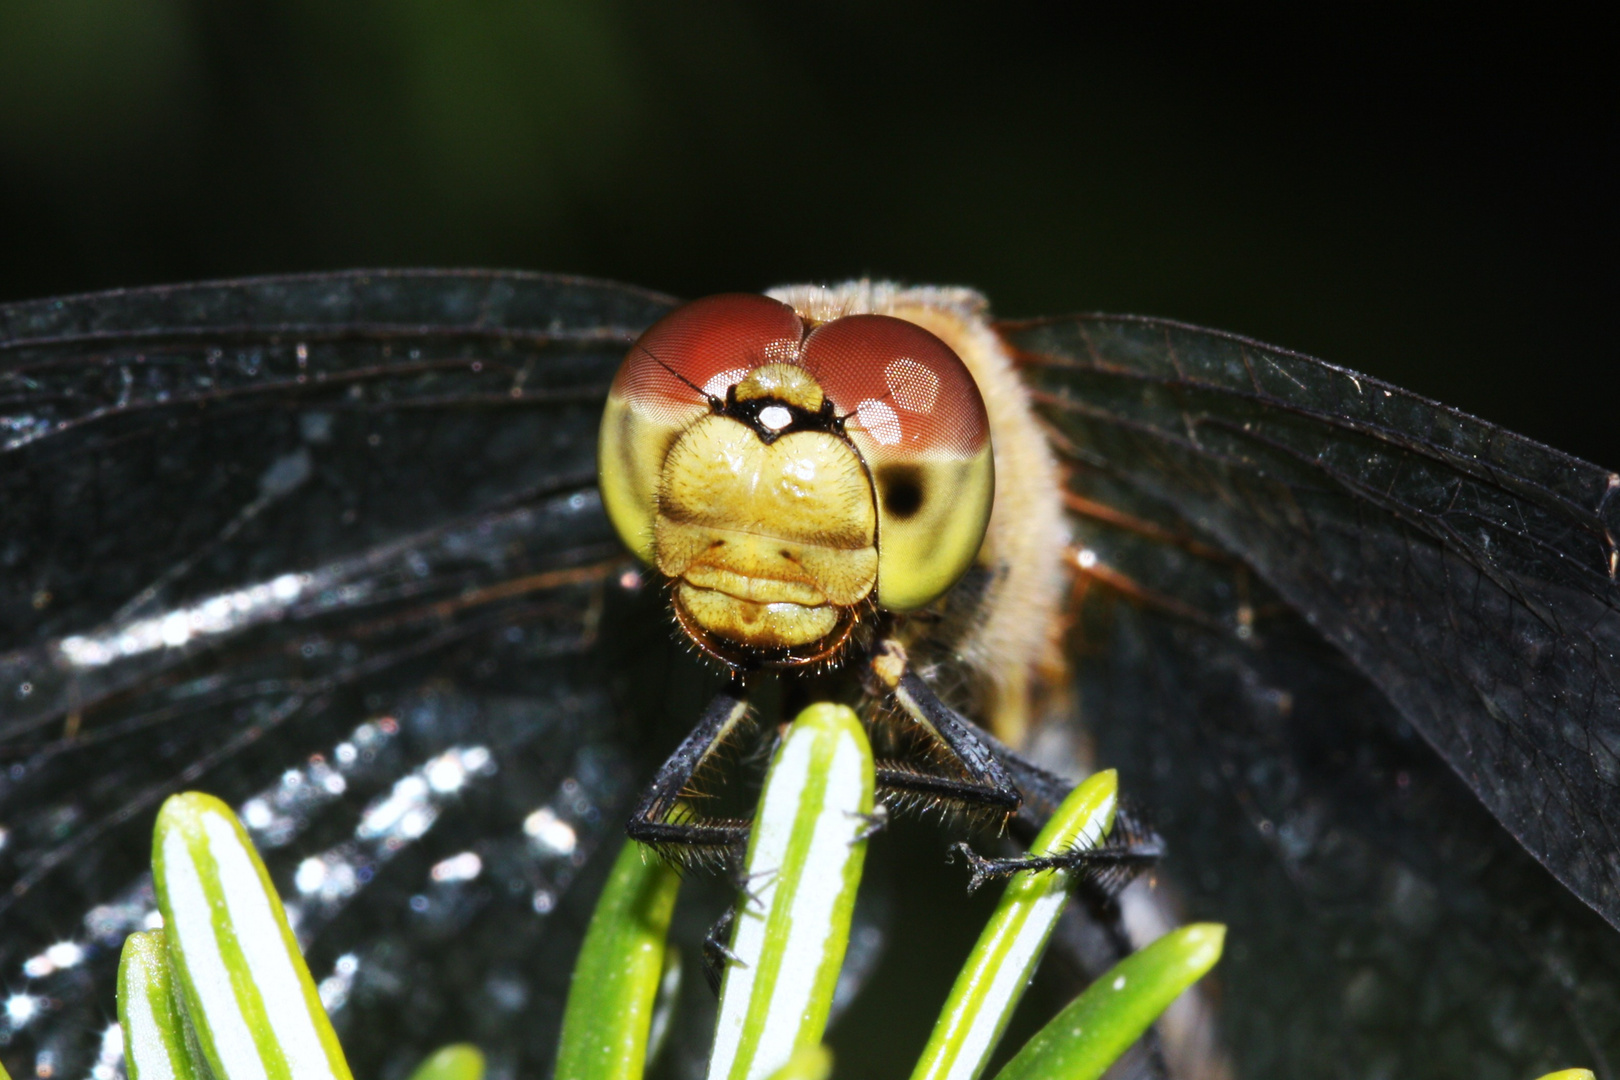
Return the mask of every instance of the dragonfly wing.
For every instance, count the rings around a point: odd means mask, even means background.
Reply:
[[[593,484],[598,407],[625,347],[670,301],[623,287],[537,275],[400,271],[325,275],[135,290],[0,307],[0,445],[8,572],[0,589],[0,649],[147,612],[355,552],[521,500],[532,492]]]
[[[1181,904],[1180,918],[1224,921],[1232,944],[1218,973],[1221,1035],[1240,1076],[1306,1075],[1327,1059],[1354,1076],[1389,1068],[1406,1076],[1479,1075],[1485,1061],[1514,1075],[1534,1075],[1551,1061],[1580,1060],[1600,1069],[1620,1059],[1612,1002],[1620,995],[1620,939],[1603,919],[1561,886],[1515,841],[1370,680],[1239,564],[1217,562],[1100,526],[1077,525],[1100,561],[1194,601],[1210,622],[1093,590],[1085,609],[1075,675],[1099,760],[1122,771],[1122,784],[1170,842],[1160,873]],[[1255,613],[1247,624],[1232,616],[1245,604]]]
[[[1373,379],[1234,336],[1148,319],[1087,317],[1005,325],[1004,332],[1024,358],[1042,410],[1068,450],[1077,477],[1104,476],[1168,509],[1245,563],[1367,676],[1538,860],[1610,922],[1620,927],[1620,591],[1615,576],[1620,510],[1614,474]]]
[[[657,596],[639,596],[595,494],[595,438],[601,402],[625,348],[671,302],[634,289],[564,278],[502,273],[383,272],[323,275],[147,289],[0,307],[0,535],[7,567],[0,584],[0,883],[0,972],[50,1007],[6,1031],[7,1055],[45,1054],[63,1074],[90,1069],[122,936],[146,917],[151,891],[141,872],[156,804],[182,785],[211,789],[243,808],[280,888],[296,900],[318,978],[351,979],[345,1038],[362,1059],[395,1062],[481,1026],[516,1059],[549,1062],[554,1034],[501,1021],[526,994],[548,993],[517,970],[566,972],[570,935],[544,934],[535,913],[563,906],[593,844],[611,841],[640,765],[627,749],[611,654]],[[508,966],[435,968],[433,992],[413,984],[450,932],[488,939]]]

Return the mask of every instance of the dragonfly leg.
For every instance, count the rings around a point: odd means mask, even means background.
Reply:
[[[705,981],[718,997],[727,967],[734,964],[747,965],[728,945],[736,919],[745,908],[752,907],[762,914],[765,910],[764,900],[752,888],[754,882],[777,877],[778,870],[772,869],[751,874],[735,868],[732,877],[737,894],[736,898],[706,931],[702,947]]]
[[[974,852],[967,843],[958,843],[954,849],[964,856],[971,873],[968,889],[972,893],[988,881],[1005,878],[1020,872],[1065,871],[1090,888],[1108,894],[1116,893],[1138,873],[1155,865],[1163,855],[1163,847],[1156,834],[1136,840],[1120,838],[1117,829],[1103,844],[1090,848],[1078,848],[1045,856],[984,857]]]
[[[870,673],[895,707],[916,724],[938,737],[938,741],[959,763],[964,776],[960,779],[893,766],[877,768],[879,792],[902,804],[926,796],[1002,812],[1009,819],[1012,833],[1027,845],[1073,788],[1069,782],[1032,764],[941,701],[928,685],[911,669],[902,645],[886,639],[874,650]],[[987,881],[1027,870],[1064,869],[1074,874],[1083,891],[1104,897],[1116,894],[1142,869],[1154,865],[1162,854],[1162,840],[1128,808],[1118,810],[1111,835],[1096,847],[1044,856],[1026,855],[986,859],[967,850],[972,876],[970,891]]]
[[[745,963],[729,947],[728,942],[738,914],[737,904],[744,902],[739,899],[738,903],[727,907],[706,932],[702,948],[704,978],[711,991],[718,997],[722,987],[724,974],[729,965]]]
[[[875,778],[880,798],[897,808],[942,806],[999,817],[1003,823],[1020,810],[1023,801],[1016,782],[987,741],[991,737],[944,704],[910,668],[906,652],[898,642],[886,639],[875,648],[870,668],[874,692],[889,703],[896,712],[937,747],[936,768],[922,768],[889,759],[877,762]]]
[[[880,802],[875,805],[871,813],[858,813],[851,815],[862,822],[861,827],[850,843],[859,843],[867,840],[887,829],[889,825],[889,815],[887,807]]]
[[[659,770],[632,813],[626,832],[631,838],[655,848],[666,860],[683,865],[738,866],[748,839],[749,822],[745,819],[715,817],[698,812],[693,805],[704,797],[692,783],[716,749],[746,721],[748,705],[736,684],[717,695],[705,710],[699,722]]]
[[[987,735],[943,703],[911,669],[903,645],[886,639],[876,646],[868,674],[876,684],[869,688],[937,749],[927,769],[891,759],[876,762],[875,776],[879,799],[896,810],[911,808],[945,808],[983,814],[1004,824],[1023,804],[1015,781],[984,740]]]

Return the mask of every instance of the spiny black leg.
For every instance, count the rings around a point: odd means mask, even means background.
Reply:
[[[964,783],[945,777],[905,772],[895,778],[878,769],[878,784],[908,793],[932,784],[929,794],[1016,813],[1012,831],[1023,843],[1030,843],[1074,786],[1025,760],[981,728],[945,705],[925,682],[910,669],[903,647],[894,641],[882,641],[875,651],[870,671],[889,692],[894,703],[913,720],[937,732],[941,741],[960,761],[974,782]],[[985,859],[966,849],[973,874],[970,891],[992,877],[1005,877],[1022,870],[1064,869],[1074,873],[1082,892],[1111,897],[1143,868],[1153,865],[1162,854],[1162,840],[1126,808],[1119,809],[1110,836],[1094,848],[1051,855]],[[978,789],[981,784],[994,790],[985,798]]]
[[[634,810],[626,829],[629,836],[658,850],[665,857],[676,863],[706,862],[732,866],[739,862],[748,839],[748,821],[706,817],[691,809],[689,785],[710,754],[746,718],[747,704],[738,685],[733,684],[714,698],[691,733],[662,766]]]
[[[745,906],[764,911],[764,901],[752,888],[756,881],[774,879],[779,873],[779,869],[774,868],[750,874],[734,866],[731,881],[737,891],[737,897],[708,930],[703,941],[704,973],[706,982],[718,997],[727,965],[745,963],[729,948],[728,941],[740,910]]]
[[[896,641],[884,640],[875,650],[870,670],[878,685],[874,689],[886,695],[891,704],[922,731],[928,733],[950,756],[961,771],[959,777],[911,768],[892,762],[879,762],[874,777],[880,793],[894,799],[950,804],[1009,816],[1018,810],[1022,801],[1014,781],[982,737],[982,732],[948,707],[910,670],[905,651]]]
[[[703,970],[706,983],[715,995],[719,996],[722,986],[724,973],[728,965],[744,963],[730,948],[728,943],[737,915],[737,907],[733,905],[727,908],[706,933],[703,944]]]
[[[890,821],[888,810],[882,803],[877,803],[871,813],[856,813],[851,815],[861,820],[863,824],[855,836],[849,843],[853,844],[863,842],[882,832],[888,828]]]
[[[1139,872],[1155,865],[1163,855],[1162,845],[1155,842],[1122,846],[1109,843],[1089,848],[1079,848],[1044,856],[1030,855],[994,858],[979,856],[967,843],[958,843],[954,848],[965,857],[971,872],[969,892],[973,892],[989,880],[1004,878],[1020,872],[1031,871],[1064,870],[1076,876],[1077,882],[1110,895],[1116,892]]]
[[[1154,866],[1163,857],[1165,845],[1162,838],[1127,799],[1122,798],[1116,808],[1113,827],[1108,835],[1093,848],[1043,857],[1027,856],[1008,859],[968,860],[974,869],[970,892],[990,877],[1005,877],[1020,870],[1052,868],[1037,865],[1044,857],[1074,872],[1080,891],[1094,898],[1113,898],[1141,872]],[[1026,845],[1031,843],[1075,785],[1027,761],[986,732],[964,719],[996,754],[1026,799],[1009,828],[1015,838]]]
[[[1074,876],[1073,883],[1082,911],[1071,908],[1065,920],[1072,925],[1090,925],[1101,931],[1103,939],[1096,944],[1108,953],[1106,962],[1090,970],[1093,977],[1131,952],[1133,947],[1120,916],[1118,894],[1143,866],[1158,858],[1163,842],[1126,804],[1116,808],[1114,827],[1098,848],[1056,856],[985,860],[968,850],[969,863],[974,872],[973,889],[989,876],[1003,876],[1059,859]],[[1022,797],[1009,824],[1013,836],[1026,846],[1031,843],[1075,785],[1027,761],[977,725],[946,707],[928,685],[909,670],[904,651],[897,643],[883,641],[874,652],[871,670],[877,684],[874,693],[886,688],[906,712],[911,713],[902,697],[909,699],[919,714],[948,717],[942,729],[961,733],[997,762]],[[1137,1075],[1156,1080],[1170,1076],[1155,1027],[1145,1034],[1146,1059]]]

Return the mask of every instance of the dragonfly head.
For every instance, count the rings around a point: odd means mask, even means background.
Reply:
[[[638,556],[672,580],[675,614],[681,626],[703,650],[735,666],[789,666],[835,659],[865,609],[913,610],[935,601],[966,571],[981,547],[995,489],[989,429],[983,399],[962,361],[940,339],[908,321],[881,315],[855,315],[817,324],[770,297],[737,294],[712,297],[683,306],[650,328],[628,353],[610,392],[600,435],[599,464],[604,503],[619,535]]]

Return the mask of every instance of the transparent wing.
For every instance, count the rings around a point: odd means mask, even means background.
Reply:
[[[393,272],[326,275],[129,291],[0,308],[0,694],[0,882],[0,974],[30,1002],[1,1020],[8,1062],[80,1075],[97,1060],[120,938],[149,915],[149,887],[141,871],[156,803],[182,785],[217,791],[241,807],[316,950],[311,958],[358,1057],[400,1069],[437,1039],[485,1035],[512,1060],[549,1061],[553,1032],[503,1022],[536,995],[561,993],[537,973],[567,971],[568,938],[542,932],[596,843],[616,839],[617,806],[638,773],[626,747],[616,651],[664,634],[601,514],[594,483],[595,435],[601,399],[626,346],[670,301],[625,287],[522,274]],[[505,966],[432,967],[433,992],[415,985],[420,966],[453,933],[467,938],[467,955],[507,957]]]
[[[1172,852],[1164,867],[1191,916],[1227,920],[1234,944],[1221,970],[1224,1039],[1242,1075],[1287,1075],[1339,1061],[1348,1076],[1388,1068],[1414,1075],[1474,1075],[1507,1062],[1512,1075],[1560,1060],[1620,1060],[1620,1031],[1613,1022],[1620,943],[1609,925],[1556,884],[1482,807],[1481,800],[1586,900],[1613,899],[1615,792],[1594,742],[1614,739],[1613,658],[1595,646],[1615,631],[1606,534],[1608,473],[1404,393],[1317,362],[1223,335],[1153,321],[1097,317],[1006,327],[1066,453],[1071,492],[1153,526],[1124,528],[1098,514],[1075,519],[1081,544],[1151,594],[1128,604],[1092,590],[1076,640],[1077,682],[1100,760],[1123,768],[1125,786],[1159,818]]]
[[[1158,321],[1100,317],[1027,324],[1009,331],[1026,356],[1045,411],[1082,465],[1103,471],[1175,510],[1244,561],[1362,670],[1457,771],[1522,844],[1583,900],[1620,927],[1620,585],[1615,580],[1620,477],[1416,396],[1330,365],[1234,337]]]

